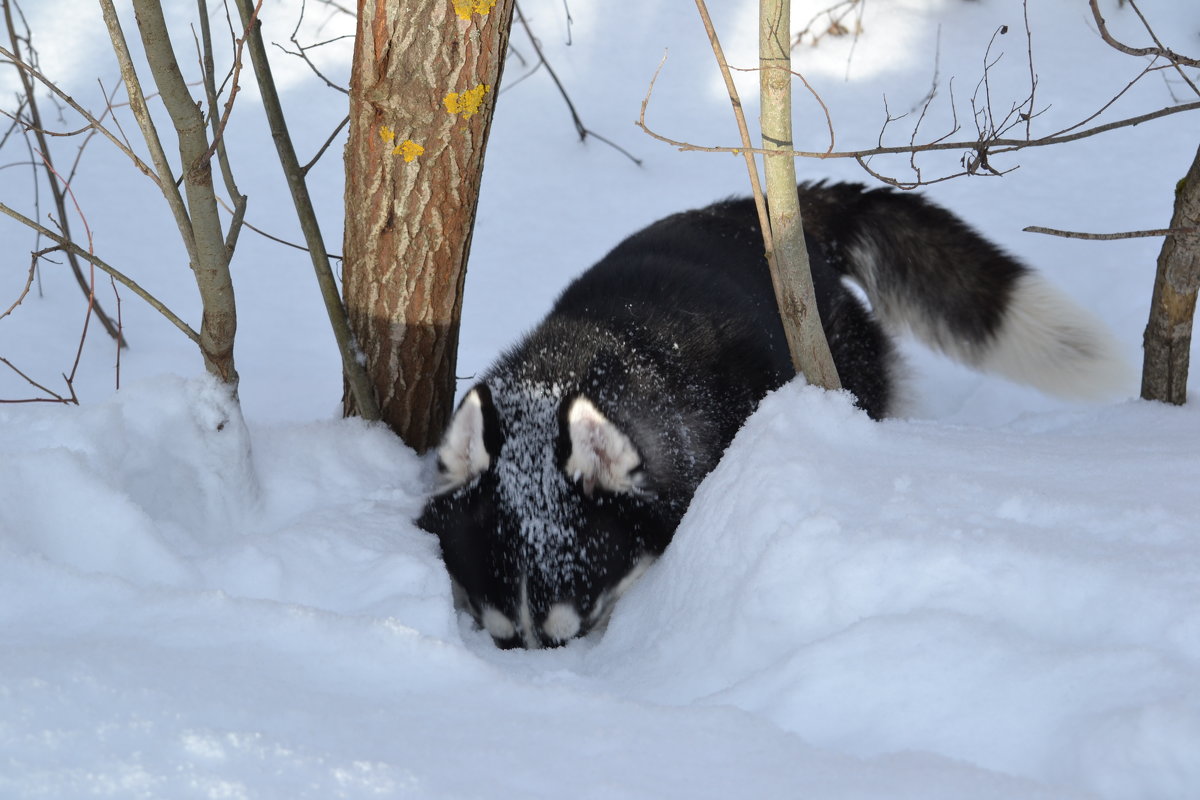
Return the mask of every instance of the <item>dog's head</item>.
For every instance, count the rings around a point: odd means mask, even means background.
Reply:
[[[429,500],[417,524],[438,536],[459,607],[467,610],[501,647],[540,647],[560,645],[605,624],[615,602],[661,551],[662,512],[655,487],[637,444],[584,394],[563,392],[562,387],[495,380],[472,389],[461,402],[437,451],[441,486]]]

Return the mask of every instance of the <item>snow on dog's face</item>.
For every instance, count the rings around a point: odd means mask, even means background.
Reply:
[[[417,524],[439,537],[446,566],[454,583],[456,604],[471,613],[501,647],[554,647],[604,624],[616,600],[653,560],[641,531],[654,520],[654,491],[636,445],[583,394],[567,394],[556,386],[498,379],[477,386],[463,399],[438,449],[442,487],[428,502]]]

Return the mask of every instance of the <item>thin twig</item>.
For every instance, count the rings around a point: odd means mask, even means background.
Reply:
[[[816,47],[825,36],[841,37],[852,31],[842,22],[850,13],[857,9],[859,18],[853,31],[855,43],[861,35],[862,27],[861,23],[863,6],[862,0],[840,0],[834,4],[815,14],[801,30],[792,37],[792,49],[804,45]],[[822,32],[814,32],[814,27],[823,16],[827,21]],[[847,70],[853,53],[851,52],[847,65]]]
[[[121,26],[112,0],[99,0],[106,25],[120,69],[130,103],[130,108],[142,132],[155,168],[150,174],[154,175],[174,217],[191,264],[195,265],[199,263],[195,233],[189,214],[175,180],[172,169],[153,121]]]
[[[982,148],[990,150],[993,155],[1006,153],[1025,148],[1047,146],[1080,140],[1125,127],[1135,126],[1150,121],[1179,113],[1200,110],[1200,101],[1168,107],[1144,114],[1093,127],[1071,134],[1048,136],[1030,140],[1002,138],[881,147],[858,150],[829,152],[793,150],[788,153],[794,157],[824,159],[847,158],[861,159],[875,156],[951,150],[966,150],[977,151]],[[741,154],[746,148],[731,146],[703,146],[676,140],[653,131],[644,123],[644,115],[653,87],[653,81],[642,104],[642,115],[636,123],[651,137],[684,151],[713,152]],[[765,151],[751,148],[750,152],[758,154]]]
[[[303,245],[279,237],[265,231],[248,222],[243,219],[240,226],[248,229],[267,239],[277,243],[306,253],[310,252],[309,248]],[[225,200],[218,196],[217,201],[226,211],[232,215],[237,214],[237,208],[231,208]],[[328,253],[329,258],[336,260],[342,260],[342,255],[335,253]]]
[[[65,237],[71,238],[71,229],[66,203],[66,195],[70,190],[70,179],[62,176],[55,167],[51,156],[49,143],[43,130],[42,120],[32,80],[27,72],[18,68],[29,121],[25,128],[32,131],[38,146],[37,153],[41,160],[58,217],[58,223]],[[109,336],[117,341],[119,346],[125,345],[121,333],[105,311],[96,301],[77,258],[68,253],[68,261],[80,289],[89,300],[89,312],[94,312]],[[11,13],[11,7],[5,2],[5,21],[10,43],[15,53],[20,51],[20,42]],[[31,39],[25,38],[25,50],[32,52]]]
[[[792,76],[799,79],[809,93],[816,101],[822,110],[829,134],[830,142],[827,152],[833,152],[835,145],[835,130],[830,111],[823,99],[802,74],[794,70],[788,69],[786,71]],[[729,65],[730,70],[742,72],[760,72],[762,68],[733,67]]]
[[[39,152],[50,180],[52,195],[59,212],[58,225],[65,239],[72,239],[65,200],[69,196],[79,219],[83,224],[88,242],[88,252],[92,251],[92,235],[86,219],[70,185],[57,171],[47,154]],[[94,274],[90,281],[84,278],[76,256],[71,251],[66,251],[68,258],[81,289],[88,300],[88,313],[95,313],[108,334],[117,342],[119,348],[125,346],[124,336],[118,325],[113,322],[100,306],[94,295]]]
[[[0,211],[55,242],[65,250],[72,252],[91,263],[131,290],[171,322],[193,341],[199,343],[199,335],[160,301],[144,289],[137,283],[104,261],[51,230],[28,218],[4,204],[0,202]]]
[[[639,166],[644,163],[625,149],[603,136],[589,129],[582,121],[568,93],[542,51],[540,43],[532,31],[523,14],[519,4],[514,4],[516,17],[524,29],[538,57],[540,65],[544,66],[565,102],[567,106],[576,130],[583,142],[589,135],[618,151]]]
[[[367,420],[378,420],[381,416],[377,400],[364,366],[357,357],[358,351],[331,267],[318,220],[287,127],[277,89],[273,80],[261,34],[261,24],[251,12],[251,0],[236,0],[244,28],[244,34],[270,128],[310,255],[330,323],[341,354],[345,376],[359,414]]]
[[[348,39],[354,39],[353,35],[342,35],[309,45],[302,45],[298,39],[299,30],[304,21],[307,8],[307,0],[301,0],[301,8],[289,39],[297,48],[296,53],[288,50],[277,42],[272,43],[283,52],[302,59],[313,73],[329,87],[344,94],[349,95],[349,89],[334,82],[325,75],[308,56],[306,51]]]
[[[1142,114],[1086,127],[1108,110],[1149,72],[1199,63],[1165,48],[1151,30],[1151,36],[1156,44],[1151,55],[1178,60],[1169,65],[1150,64],[1110,100],[1089,116],[1062,130],[1036,138],[1029,137],[1030,121],[1045,112],[1035,109],[1038,81],[1032,54],[1032,35],[1026,22],[1030,93],[1019,103],[1015,103],[1002,118],[997,118],[993,108],[988,72],[998,60],[991,57],[991,43],[984,57],[984,72],[972,101],[979,133],[974,140],[950,140],[959,127],[952,93],[951,106],[955,119],[950,133],[929,142],[917,143],[915,129],[907,145],[883,146],[884,134],[882,129],[877,147],[854,150],[820,152],[800,150],[789,151],[792,157],[817,158],[853,158],[872,175],[893,185],[909,188],[971,174],[1001,175],[1011,171],[999,169],[990,161],[996,157],[1030,147],[1041,147],[1069,143],[1181,113],[1200,110],[1200,102],[1179,103]],[[764,153],[762,149],[744,146],[704,146],[671,138],[651,129],[646,123],[646,114],[656,81],[663,67],[661,62],[647,88],[636,124],[649,136],[683,151],[718,152],[747,155]],[[925,178],[915,166],[915,154],[955,150],[966,151],[961,172],[932,180]],[[886,155],[908,155],[918,177],[916,181],[906,182],[887,177],[867,167],[867,159]],[[1005,134],[1021,123],[1026,125],[1026,138],[1013,138]],[[883,129],[907,115],[892,117],[889,111]],[[927,96],[918,126],[924,119],[931,97]],[[1189,87],[1196,88],[1194,83],[1188,79]],[[1096,0],[1090,0],[1094,10]]]
[[[271,43],[281,51],[289,55],[301,58],[309,66],[310,70],[330,88],[343,94],[349,94],[348,88],[336,83],[324,74],[307,55],[307,50],[337,42],[344,39],[353,38],[352,36],[341,36],[311,45],[302,45],[297,42],[293,35],[292,41],[296,44],[297,50],[291,51],[276,42]]]
[[[770,232],[770,224],[756,162],[753,154],[757,152],[754,148],[744,113],[744,109],[729,67],[704,0],[694,0],[699,12],[720,71],[725,83],[743,146],[740,150],[735,149],[730,152],[740,152],[745,162],[761,229],[763,233],[765,249],[769,253],[774,250]],[[641,107],[641,120],[643,124],[647,104],[654,84],[667,58],[665,52]]]
[[[67,176],[68,183],[72,182],[78,173],[86,148],[97,135],[95,130],[88,126],[83,140],[77,149],[76,155]],[[105,100],[105,108],[98,120],[102,122],[114,112],[113,101],[120,87],[114,86],[112,92],[106,92],[102,82],[97,80],[98,85]]]
[[[197,0],[201,32],[201,65],[204,87],[207,97],[212,138],[223,180],[230,196],[244,203],[244,199],[237,187],[222,135],[238,87],[235,71],[233,79],[233,88],[225,109],[224,117],[218,122],[216,111],[219,100],[219,92],[216,85],[212,39],[205,0]],[[241,47],[240,42],[235,42],[235,61],[236,69],[240,70]],[[231,229],[229,234],[236,236],[236,232]]]
[[[34,279],[38,262],[41,257],[51,252],[57,251],[61,248],[57,246],[42,249],[31,254],[31,261],[25,285],[15,301],[11,304],[9,308],[0,314],[0,320],[11,314],[23,301],[31,289]]]
[[[563,0],[563,9],[565,14],[567,31],[566,46],[572,46],[572,26],[574,22],[567,0]]]
[[[1067,231],[1038,226],[1028,226],[1022,229],[1025,232],[1037,233],[1067,238],[1105,241],[1170,236],[1185,236],[1189,237],[1200,235],[1200,228],[1178,228],[1158,229],[1113,233],[1091,233]]]
[[[1151,30],[1150,33],[1155,42],[1155,46],[1138,48],[1132,47],[1117,40],[1109,31],[1098,6],[1097,0],[1089,0],[1089,5],[1101,36],[1106,44],[1123,53],[1134,56],[1150,56],[1164,58],[1179,66],[1200,67],[1200,60],[1181,55],[1163,46]],[[1145,25],[1146,21],[1135,4],[1131,0],[1131,4]]]
[[[188,167],[189,172],[202,169],[222,145],[223,135],[233,109],[234,102],[240,88],[238,80],[242,67],[242,59],[245,37],[236,39],[233,58],[231,88],[229,95],[225,101],[219,123],[214,125],[212,140],[207,149],[199,159]],[[255,22],[261,8],[261,0],[253,9],[251,24]],[[204,0],[199,0],[201,16],[205,21],[205,27],[207,27],[206,12]],[[230,190],[234,197],[239,196],[237,190]],[[211,92],[214,99],[216,95],[215,87]],[[216,111],[215,106],[212,110],[214,116]],[[227,179],[232,182],[231,178]]]
[[[339,124],[327,138],[310,161],[301,167],[301,171],[302,175],[306,176],[336,139],[340,133],[348,124],[351,118],[347,114]]]
[[[1057,136],[1062,135],[1078,129],[1098,118],[1106,111],[1116,103],[1150,72],[1154,69],[1152,65],[1148,65],[1095,111],[1088,116],[1069,126],[1050,135]]]
[[[1032,122],[1035,116],[1036,100],[1036,93],[1038,81],[1033,58],[1034,51],[1032,30],[1029,18],[1028,0],[1023,0],[1022,5],[1026,37],[1026,44],[1030,84],[1030,91],[1027,101],[1030,112],[1024,116],[1026,138],[1030,138],[1032,134]]]
[[[124,142],[119,139],[88,111],[81,106],[52,81],[34,67],[24,62],[13,53],[0,45],[0,55],[8,59],[11,63],[37,80],[88,122],[90,126],[110,141],[123,153],[132,160],[136,167],[144,174],[157,182],[158,177],[152,168],[148,165]],[[48,132],[48,135],[67,135]]]
[[[117,287],[115,278],[109,274],[109,281],[114,293],[118,329],[123,330],[122,303],[122,299]],[[114,367],[115,375],[115,387],[114,391],[120,391],[121,361],[121,349],[119,346],[116,350]]]
[[[79,404],[73,393],[71,398],[66,398],[34,380],[16,366],[6,358],[0,357],[1,362],[31,385],[37,389],[51,396],[46,398],[35,398],[15,400],[0,399],[1,404],[19,404],[37,402],[53,402],[67,404]]]
[[[98,312],[98,302],[95,295],[95,264],[90,262],[87,298],[87,305],[80,337],[75,356],[69,376],[64,376],[67,385],[71,392],[72,399],[77,399],[74,387],[74,381],[81,361],[91,317],[95,312],[97,318],[101,318]],[[63,185],[63,190],[69,196],[84,230],[87,243],[87,254],[94,257],[94,240],[90,226],[69,183]],[[119,353],[123,337],[118,323],[115,338],[118,344],[118,365],[119,363]]]
[[[318,0],[323,4],[337,11],[352,17],[356,16],[356,12],[352,9],[335,2],[332,0]]]

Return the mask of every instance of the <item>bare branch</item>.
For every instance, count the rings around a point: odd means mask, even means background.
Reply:
[[[585,126],[563,85],[542,51],[540,44],[526,20],[519,5],[515,3],[515,14],[525,31],[539,59],[539,64],[545,68],[566,103],[576,130],[580,137],[580,141],[584,141],[590,136],[606,144],[624,155],[640,167],[643,162],[612,141],[603,136],[596,133]]]
[[[79,144],[74,161],[67,176],[67,183],[72,182],[77,174],[83,159],[84,152],[92,140],[97,136],[97,132],[89,126],[84,136],[83,141]],[[102,83],[98,80],[97,82],[100,88],[102,95],[105,99],[105,110],[98,119],[102,122],[111,115],[113,115],[113,100],[118,90],[116,85],[110,93],[105,91]]]
[[[1089,5],[1101,36],[1106,44],[1123,53],[1134,56],[1149,56],[1166,59],[1179,66],[1200,67],[1200,60],[1187,57],[1177,53],[1163,46],[1150,28],[1145,18],[1132,0],[1129,2],[1147,29],[1155,43],[1152,47],[1135,48],[1118,41],[1108,30],[1106,22],[1099,9],[1097,0],[1089,0]]]
[[[768,252],[773,251],[773,243],[770,238],[770,226],[764,197],[754,156],[755,151],[744,114],[744,110],[729,67],[704,0],[695,0],[699,12],[720,71],[725,83],[743,146],[739,149],[731,149],[727,152],[743,155],[760,224],[764,237],[764,243]],[[638,125],[649,134],[650,132],[644,123],[646,109],[654,83],[653,79],[646,96],[643,100]],[[665,53],[654,76],[655,81],[666,60]]]
[[[353,9],[336,2],[333,0],[316,0],[319,4],[324,5],[331,9],[332,12],[331,17],[338,13],[344,14],[351,17],[355,17],[357,12]]]
[[[787,68],[787,73],[801,81],[805,88],[822,109],[830,139],[830,143],[827,152],[832,152],[835,146],[836,136],[831,114],[823,99],[802,74]],[[742,68],[729,66],[730,70],[742,72],[761,72],[761,68]]]
[[[35,398],[16,400],[0,399],[0,404],[18,404],[38,402],[49,402],[78,405],[78,401],[72,390],[72,397],[66,398],[34,380],[16,366],[6,358],[0,356],[0,361],[33,387],[50,396],[45,398]]]
[[[219,99],[219,92],[216,84],[212,40],[205,0],[197,0],[201,34],[201,44],[203,82],[210,111],[209,115],[212,132],[212,138],[225,187],[232,198],[244,205],[244,199],[237,186],[223,141],[222,133],[227,122],[237,88],[236,70],[240,70],[241,43],[235,41],[235,72],[233,78],[233,90],[225,106],[225,112],[219,122],[216,115]],[[230,235],[236,236],[236,230],[231,228]]]
[[[308,247],[272,234],[248,222],[243,219],[239,225],[269,240],[284,246],[289,247],[304,252],[310,252]],[[236,216],[239,213],[237,207],[231,208],[226,201],[219,197],[216,199],[220,205],[229,213]],[[342,255],[335,253],[328,253],[329,258],[333,260],[342,260]]]
[[[112,0],[100,0],[103,15],[119,65],[130,103],[130,108],[142,132],[156,170],[147,174],[155,175],[159,186],[173,214],[186,248],[190,262],[194,264],[197,260],[195,235],[181,194],[176,185],[174,174],[152,119]]]
[[[300,168],[302,175],[306,176],[336,139],[340,133],[349,123],[350,118],[347,114],[343,119],[327,138],[310,161]]]
[[[320,227],[288,129],[263,43],[257,13],[262,1],[252,11],[251,0],[236,0],[244,27],[243,39],[248,42],[249,52],[272,134],[310,254],[312,263],[343,362],[343,370],[359,414],[369,420],[379,420],[381,416],[378,403],[363,364],[359,361],[357,348],[329,261]]]
[[[306,0],[301,0],[301,10],[289,39],[296,48],[295,52],[289,50],[278,43],[273,44],[283,52],[302,59],[313,73],[319,78],[330,88],[348,95],[349,89],[334,82],[325,75],[308,56],[308,51],[314,49],[348,39],[354,39],[353,35],[347,35],[337,36],[314,44],[304,45],[299,42],[298,37],[300,27],[303,23],[307,6]]]
[[[1125,127],[1130,127],[1178,113],[1200,110],[1200,101],[1176,105],[1086,129],[1072,134],[1052,135],[1034,139],[1017,139],[1001,137],[985,140],[970,140],[950,142],[933,142],[916,145],[884,146],[858,150],[827,152],[794,150],[789,153],[794,157],[822,159],[845,158],[862,159],[882,155],[894,155],[948,150],[987,151],[994,155],[1031,147],[1042,147],[1080,140]],[[717,152],[740,154],[745,153],[745,148],[730,146],[702,146],[670,138],[654,131],[644,124],[644,116],[651,94],[649,90],[643,100],[642,115],[636,123],[651,137],[684,151]],[[751,147],[749,152],[757,154],[765,151]]]
[[[827,36],[838,37],[852,34],[856,45],[863,29],[862,18],[865,4],[864,0],[840,0],[829,7],[815,14],[804,27],[792,39],[792,49],[804,45],[815,47]],[[852,28],[846,25],[845,20],[853,11],[857,11],[857,17]],[[814,30],[820,22],[824,30]],[[853,55],[853,49],[847,60],[847,67]]]
[[[1200,228],[1178,228],[1158,229],[1113,233],[1095,233],[1073,232],[1038,226],[1028,226],[1022,229],[1025,232],[1037,233],[1075,239],[1094,240],[1106,241],[1167,236],[1195,236],[1200,235]]]
[[[49,143],[43,130],[41,115],[34,91],[33,81],[27,72],[18,68],[24,99],[29,121],[26,130],[31,130],[37,142],[38,151],[58,217],[58,224],[66,238],[72,237],[65,195],[71,192],[69,178],[64,178],[55,167],[51,155]],[[89,301],[89,311],[94,311],[108,335],[118,343],[118,347],[124,346],[124,339],[120,332],[99,303],[95,301],[93,291],[84,277],[78,258],[68,253],[68,260],[79,287]],[[10,6],[5,3],[5,21],[10,43],[14,51],[20,53],[20,42],[12,15]],[[26,52],[32,52],[32,46],[28,34],[25,40]]]
[[[229,95],[226,100],[218,123],[214,119],[212,140],[200,158],[187,169],[191,170],[202,168],[202,162],[208,162],[219,149],[223,151],[222,138],[232,112],[235,99],[240,88],[238,81],[242,67],[242,55],[245,37],[235,39],[235,44],[231,74],[231,86]],[[226,180],[232,196],[239,197],[229,169],[227,159],[221,158],[221,166],[226,173]],[[212,113],[215,117],[216,110],[215,103],[217,92],[214,84],[209,90],[210,80],[207,76],[212,66],[209,62],[205,67],[206,76],[205,85],[210,94],[212,105]],[[204,28],[207,29],[207,14],[205,0],[198,0],[201,20]],[[252,23],[256,20],[261,7],[261,0],[254,7],[252,14]],[[208,48],[211,53],[211,45]]]
[[[131,279],[109,264],[53,231],[28,218],[4,204],[0,202],[0,211],[55,242],[65,251],[71,252],[113,277],[117,281],[128,288],[166,318],[192,340],[199,343],[199,335],[160,301]]]
[[[1180,113],[1200,110],[1200,102],[1178,103],[1152,111],[1100,124],[1091,124],[1107,111],[1139,81],[1151,72],[1196,63],[1163,47],[1151,30],[1160,57],[1183,59],[1170,65],[1149,64],[1121,90],[1092,114],[1068,127],[1047,135],[1035,137],[1030,134],[1032,120],[1045,112],[1035,108],[1038,80],[1033,61],[1032,32],[1026,18],[1026,42],[1030,92],[1001,115],[994,107],[989,72],[1000,59],[991,53],[996,37],[1005,33],[1006,29],[998,29],[993,35],[984,58],[983,74],[971,102],[977,127],[977,136],[972,140],[953,139],[959,128],[951,78],[951,108],[954,118],[950,132],[931,141],[918,142],[917,137],[936,91],[936,86],[924,99],[921,111],[907,145],[884,146],[884,136],[891,124],[909,115],[894,116],[888,110],[876,148],[819,151],[791,150],[791,157],[816,158],[854,158],[871,175],[894,186],[912,188],[966,175],[1002,175],[1016,168],[1000,169],[994,162],[995,157],[1030,147],[1042,147],[1073,142]],[[637,125],[649,136],[683,151],[722,152],[746,156],[764,153],[762,149],[746,146],[705,146],[671,138],[651,129],[645,122],[656,79],[664,66],[660,63],[643,99]],[[915,159],[918,153],[964,151],[961,171],[934,179],[925,178]],[[903,181],[889,177],[867,166],[868,159],[889,155],[907,155],[917,180]],[[848,0],[830,9],[831,13],[839,9],[844,16],[856,1]],[[1011,130],[1024,122],[1026,136],[1022,138],[1008,135]]]
[[[102,123],[38,70],[23,61],[6,48],[0,46],[0,55],[8,59],[15,66],[27,73],[50,90],[56,96],[87,121],[90,127],[103,135],[131,160],[142,173],[156,181],[158,177],[152,168],[143,161],[127,144],[116,137]],[[74,135],[72,134],[57,134],[47,131],[47,135]]]
[[[170,37],[162,7],[156,0],[133,0],[133,7],[144,54],[165,108],[171,119],[177,143],[187,207],[176,211],[180,233],[190,245],[189,254],[192,269],[203,306],[200,334],[200,348],[207,370],[236,392],[238,379],[233,350],[237,321],[235,297],[229,270],[230,253],[226,247],[213,185],[210,157],[212,150],[204,119],[183,77]],[[110,0],[101,0],[114,46],[125,43]],[[132,68],[123,70],[132,96],[140,93]],[[158,136],[148,116],[142,124],[148,141],[157,141]],[[179,198],[178,192],[166,193],[169,204],[175,204]]]
[[[1023,0],[1022,7],[1026,38],[1026,45],[1030,85],[1030,91],[1027,101],[1029,112],[1024,117],[1026,138],[1032,138],[1032,122],[1036,114],[1036,93],[1038,80],[1034,64],[1033,34],[1029,18],[1028,0]]]
[[[31,254],[31,261],[26,281],[24,286],[17,298],[10,306],[7,310],[0,314],[0,320],[11,314],[23,301],[28,294],[32,286],[36,271],[38,261],[42,256],[61,249],[57,246],[37,251]]]

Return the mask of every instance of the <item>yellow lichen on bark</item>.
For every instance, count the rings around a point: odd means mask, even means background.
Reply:
[[[486,16],[496,4],[496,0],[452,0],[455,12],[460,19],[469,20],[473,14],[477,13],[482,16]]]
[[[424,147],[410,139],[406,139],[391,150],[392,155],[401,155],[406,163],[411,162],[424,153]],[[395,131],[389,126],[380,126],[379,133],[381,138],[386,144],[390,144],[395,141],[396,137]]]
[[[490,87],[481,83],[472,89],[461,93],[453,92],[449,93],[443,97],[443,103],[448,113],[461,115],[462,119],[468,119],[481,109],[484,96]]]
[[[405,162],[409,163],[424,153],[424,147],[421,145],[410,140],[406,140],[393,150],[393,154],[402,155]]]

